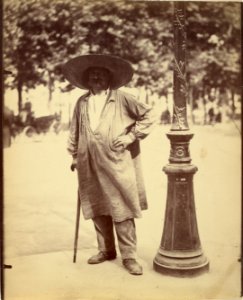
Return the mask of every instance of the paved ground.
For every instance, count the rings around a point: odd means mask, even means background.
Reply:
[[[162,275],[154,271],[152,264],[160,243],[162,233],[167,187],[167,178],[161,170],[168,160],[169,154],[169,142],[165,135],[170,127],[158,127],[142,144],[144,173],[150,209],[143,213],[143,219],[137,219],[138,255],[144,269],[144,275],[138,277],[130,275],[123,269],[120,258],[113,261],[93,266],[86,263],[89,256],[96,253],[96,242],[92,222],[81,219],[77,264],[72,264],[72,253],[76,206],[76,193],[77,187],[76,174],[69,171],[70,159],[65,150],[66,135],[40,137],[34,141],[20,140],[4,151],[5,211],[5,263],[14,267],[5,271],[5,300],[34,300],[38,299],[59,300],[122,300],[217,299],[238,299],[240,295],[240,264],[238,260],[240,256],[241,178],[240,150],[241,136],[232,123],[230,126],[198,127],[191,128],[195,135],[191,142],[190,149],[192,161],[199,169],[194,178],[195,201],[200,238],[204,252],[210,261],[210,272],[194,278],[176,278]]]

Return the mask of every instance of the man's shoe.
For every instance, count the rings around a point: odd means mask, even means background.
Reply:
[[[98,254],[93,256],[88,259],[88,263],[91,264],[96,264],[101,263],[107,260],[112,260],[116,258],[116,253],[115,251],[109,252],[104,252],[100,251]]]
[[[128,270],[130,274],[135,275],[142,275],[143,273],[142,266],[138,264],[136,260],[134,259],[124,259],[123,262],[124,267]]]

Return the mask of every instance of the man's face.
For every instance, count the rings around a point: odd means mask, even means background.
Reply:
[[[88,73],[88,84],[92,91],[97,92],[108,89],[110,80],[110,75],[109,71],[104,68],[94,67],[95,68],[91,68]]]

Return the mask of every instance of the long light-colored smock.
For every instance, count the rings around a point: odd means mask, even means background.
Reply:
[[[79,186],[78,193],[80,198],[82,210],[85,219],[89,219],[102,215],[110,215],[115,222],[121,222],[127,219],[141,217],[141,210],[147,209],[147,203],[142,173],[141,166],[139,141],[147,136],[153,127],[154,119],[151,107],[138,101],[131,95],[118,90],[111,90],[108,96],[100,116],[99,123],[95,130],[90,127],[88,103],[91,94],[90,92],[80,97],[76,103],[70,128],[70,133],[68,141],[68,151],[77,161],[78,184]],[[136,140],[126,148],[117,148],[113,146],[113,141],[119,136],[133,133],[132,134]]]

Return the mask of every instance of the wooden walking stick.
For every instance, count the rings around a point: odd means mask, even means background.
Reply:
[[[80,206],[81,206],[79,194],[78,192],[77,203],[76,221],[75,232],[74,246],[73,263],[76,263],[77,249],[78,242],[79,230],[80,214]]]

